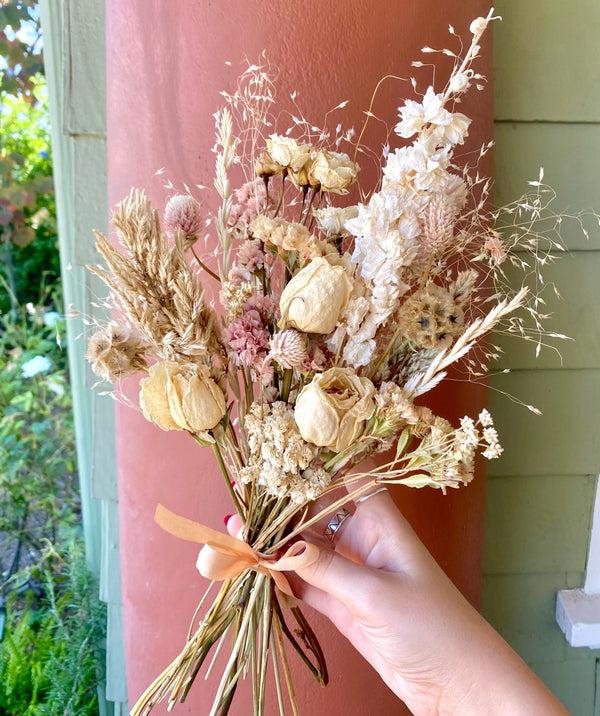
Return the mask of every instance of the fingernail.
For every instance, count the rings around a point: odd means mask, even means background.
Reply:
[[[223,519],[224,525],[227,526],[229,520],[234,516],[233,513],[231,514],[227,514]]]

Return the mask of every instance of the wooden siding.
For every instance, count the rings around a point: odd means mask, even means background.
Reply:
[[[600,464],[600,232],[588,221],[591,236],[588,241],[574,224],[565,228],[564,236],[570,252],[546,270],[547,280],[555,282],[565,299],[561,302],[547,294],[552,330],[572,336],[576,341],[560,344],[560,354],[547,349],[536,360],[533,346],[504,340],[501,367],[512,369],[510,374],[493,379],[491,403],[506,451],[502,459],[490,466],[487,492],[483,608],[487,617],[576,716],[600,715],[598,668],[599,651],[570,648],[554,620],[556,590],[583,584],[595,486]],[[600,208],[600,69],[595,42],[600,28],[600,4],[595,0],[580,0],[574,5],[559,0],[499,0],[496,9],[504,18],[494,31],[495,129],[496,148],[495,159],[496,201],[500,204],[516,198],[526,189],[526,181],[537,177],[539,166],[545,166],[545,180],[557,190],[560,209]],[[514,394],[544,411],[540,418],[504,398],[497,390]]]
[[[104,2],[91,0],[41,0],[45,60],[50,100],[54,165],[61,260],[65,305],[72,305],[87,316],[98,316],[93,297],[105,295],[99,281],[85,270],[85,264],[96,260],[93,245],[92,229],[106,230],[108,219],[105,96]],[[128,713],[121,617],[121,597],[118,540],[118,515],[114,437],[114,413],[112,401],[89,390],[96,380],[84,361],[85,341],[81,336],[87,330],[82,320],[74,319],[68,321],[68,353],[73,396],[86,551],[90,568],[100,579],[100,598],[107,603],[108,625],[106,690],[101,696],[100,712],[117,716]]]

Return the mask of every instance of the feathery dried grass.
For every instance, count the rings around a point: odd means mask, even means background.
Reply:
[[[172,245],[161,231],[158,216],[144,191],[132,189],[128,196],[119,204],[113,218],[120,244],[126,253],[119,252],[102,233],[96,233],[96,248],[106,261],[107,269],[93,264],[87,268],[96,275],[114,292],[130,321],[161,358],[208,361],[213,355],[222,353],[215,313],[205,302],[202,286],[186,261],[184,253],[185,236],[176,234]]]

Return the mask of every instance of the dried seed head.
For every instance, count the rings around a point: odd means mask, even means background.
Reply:
[[[454,225],[456,214],[456,203],[449,201],[443,194],[436,194],[424,210],[421,216],[422,236],[422,240],[428,250],[433,253],[437,253],[443,249],[452,238]]]
[[[114,383],[119,379],[147,369],[147,365],[144,355],[146,346],[138,339],[131,336],[129,332],[118,327],[113,324],[109,325],[95,333],[89,340],[86,358],[90,363],[93,371],[100,378]]]
[[[429,349],[435,348],[440,349],[448,347],[454,339],[464,329],[464,316],[462,305],[444,288],[435,284],[431,284],[411,295],[402,305],[398,314],[398,324],[405,339],[411,342],[416,348]]]

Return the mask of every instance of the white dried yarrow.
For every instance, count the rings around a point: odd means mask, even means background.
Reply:
[[[299,503],[316,499],[329,482],[331,476],[322,469],[312,467],[311,463],[318,454],[318,448],[305,442],[299,432],[295,422],[293,409],[283,402],[277,401],[269,405],[254,402],[245,418],[248,444],[250,453],[247,466],[240,469],[240,477],[245,484],[255,482],[265,488],[269,494],[278,497],[287,497],[294,502]]]

